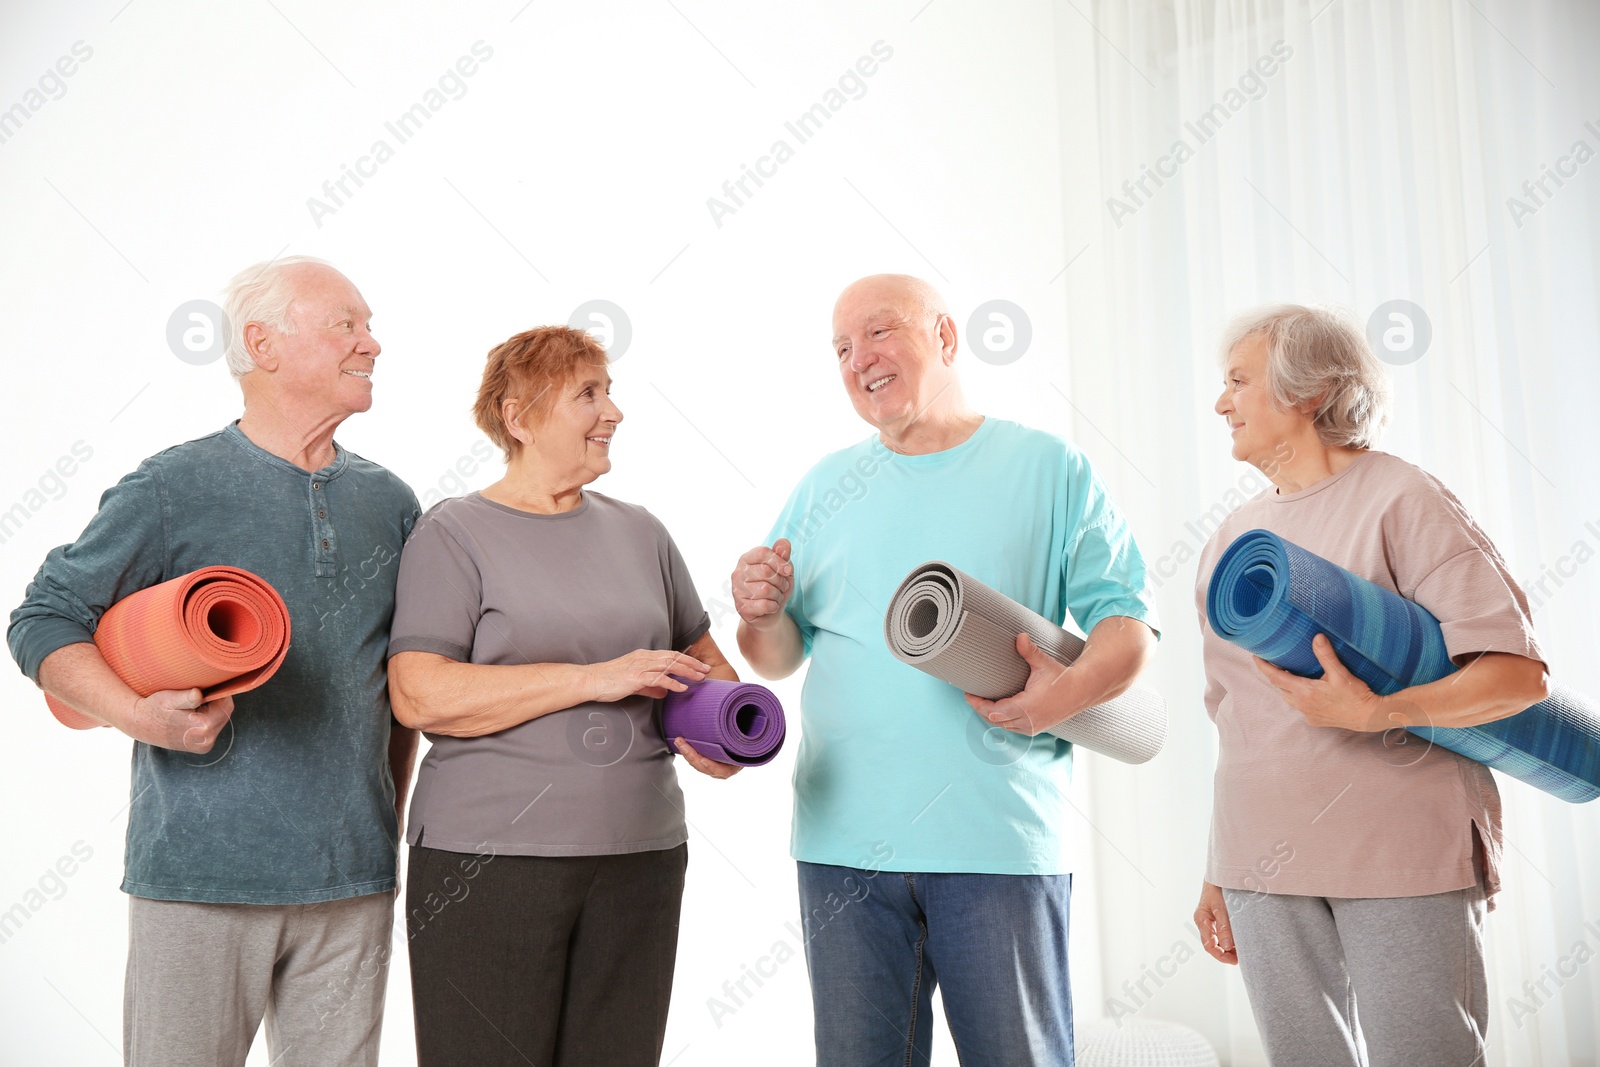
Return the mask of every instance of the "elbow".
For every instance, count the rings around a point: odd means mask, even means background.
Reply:
[[[768,643],[761,641],[759,635],[741,619],[736,634],[736,643],[741,655],[756,675],[764,680],[777,681],[789,677],[798,667],[800,662],[786,663],[776,654]]]
[[[755,674],[765,681],[780,681],[792,675],[798,667],[798,663],[788,664],[765,661],[759,658],[752,659],[747,656],[747,661]]]
[[[388,674],[388,679],[391,713],[396,722],[407,729],[434,732],[435,720],[428,712],[427,701],[412,677],[408,677],[408,672],[397,670],[391,662]]]
[[[1537,661],[1524,659],[1513,674],[1503,675],[1501,691],[1504,696],[1493,714],[1481,721],[1488,722],[1512,717],[1546,700],[1551,692],[1549,676],[1544,664]]]
[[[410,729],[430,732],[429,724],[418,711],[414,704],[391,696],[391,706],[393,717],[401,726]]]
[[[1532,660],[1533,669],[1527,693],[1528,698],[1526,706],[1530,707],[1549,698],[1551,691],[1549,675],[1543,664]]]
[[[413,730],[430,731],[430,724],[415,701],[403,697],[391,687],[391,707],[393,718],[403,727]]]

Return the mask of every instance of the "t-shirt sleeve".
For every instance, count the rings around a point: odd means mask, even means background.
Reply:
[[[396,590],[396,605],[389,646],[389,656],[405,651],[432,652],[460,662],[470,662],[482,609],[482,578],[478,567],[467,550],[439,514],[440,505],[419,519],[402,552]]]
[[[1494,544],[1449,490],[1429,476],[1421,475],[1427,483],[1397,497],[1397,506],[1385,517],[1384,536],[1400,593],[1428,610],[1439,621],[1449,654],[1460,665],[1462,657],[1484,652],[1505,652],[1545,662],[1532,625],[1530,606]]]
[[[672,647],[678,651],[684,651],[710,630],[710,618],[699,597],[686,563],[669,533],[661,525],[659,534],[664,543],[665,576],[669,598],[669,609],[672,621]]]
[[[7,638],[12,655],[24,673],[37,684],[40,666],[50,654],[70,644],[91,642],[103,612],[126,596],[172,577],[166,573],[165,498],[158,471],[147,461],[102,495],[98,511],[75,542],[51,550],[28,587],[23,602],[12,612]]]
[[[1124,616],[1143,621],[1159,634],[1157,614],[1152,591],[1148,585],[1146,565],[1125,519],[1091,465],[1082,454],[1069,447],[1067,473],[1067,521],[1071,530],[1062,564],[1063,588],[1067,609],[1086,635],[1101,621],[1111,616]]]

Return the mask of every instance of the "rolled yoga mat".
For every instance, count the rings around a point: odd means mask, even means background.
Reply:
[[[100,619],[93,641],[114,673],[142,697],[161,690],[200,688],[206,701],[247,691],[267,682],[284,660],[290,642],[290,620],[284,600],[270,584],[247,570],[213,565],[129,595],[108,609]],[[47,695],[49,710],[65,725],[79,730],[104,724]]]
[[[1238,537],[1217,563],[1207,590],[1207,614],[1214,630],[1227,640],[1294,674],[1315,678],[1323,673],[1311,647],[1315,634],[1325,633],[1345,668],[1382,696],[1442,678],[1458,670],[1449,657],[1439,623],[1426,609],[1265,530],[1256,529]],[[1600,708],[1577,692],[1556,686],[1547,699],[1511,717],[1473,727],[1410,727],[1410,732],[1572,803],[1582,803],[1600,796]]]
[[[719,762],[749,766],[763,765],[776,757],[787,735],[783,708],[774,693],[759,684],[708,679],[688,686],[685,692],[668,692],[662,712],[663,735],[670,741],[680,735],[701,754]]]
[[[914,569],[897,588],[885,617],[885,638],[892,653],[903,662],[970,693],[993,701],[1017,694],[1025,687],[1031,669],[1016,650],[1016,637],[1025,631],[1043,652],[1068,666],[1083,652],[1084,641],[949,564],[933,560]],[[1048,731],[1057,737],[1130,764],[1145,763],[1162,749],[1168,728],[1165,700],[1152,690],[1134,687],[1115,699],[1087,709]]]

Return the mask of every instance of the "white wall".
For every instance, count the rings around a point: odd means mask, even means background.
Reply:
[[[47,549],[77,536],[102,490],[156,449],[215,430],[238,413],[239,396],[220,363],[194,367],[168,348],[168,316],[185,301],[211,298],[237,268],[282,253],[316,254],[339,264],[365,293],[381,343],[374,410],[345,424],[341,443],[394,469],[425,496],[481,440],[467,413],[486,349],[517,330],[559,321],[596,297],[625,308],[634,337],[614,370],[625,421],[603,491],[648,505],[673,530],[718,621],[713,633],[732,652],[731,612],[715,607],[735,556],[760,538],[797,476],[821,453],[865,435],[839,390],[827,345],[832,297],[854,276],[886,269],[918,273],[941,285],[962,323],[980,302],[1003,297],[1026,309],[1032,346],[1008,367],[965,359],[968,394],[983,411],[1068,433],[1070,408],[1051,383],[1066,383],[1061,184],[1054,18],[1043,2],[775,6],[676,0],[672,3],[408,5],[106,0],[89,5],[10,7],[0,17],[0,108],[35,102],[26,92],[80,41],[90,53],[0,144],[0,320],[6,324],[0,512],[21,502],[28,516],[0,542],[0,604],[14,605]],[[9,812],[0,911],[21,900],[78,840],[93,856],[0,947],[0,1060],[31,1065],[117,1063],[125,920],[120,874],[129,742],[109,731],[73,735],[55,724],[24,677],[0,672],[11,769],[0,781],[0,808]],[[803,964],[793,960],[737,1013],[714,1024],[705,1001],[778,942],[797,907],[787,847],[792,749],[774,766],[725,783],[686,781],[695,835],[666,1060],[683,1064],[808,1062],[810,1009]],[[1092,895],[1127,893],[1136,876],[1111,865],[1080,898],[1075,927],[1080,1006],[1099,1010]],[[880,40],[893,53],[811,141],[798,145],[783,125],[820,100]],[[385,129],[480,41],[492,54],[404,145]],[[784,137],[795,154],[719,227],[705,203]],[[402,953],[396,957],[384,1038],[385,1063],[411,1062],[409,991]],[[381,140],[394,151],[335,211],[314,218],[307,202]],[[80,441],[93,456],[61,484],[42,476]],[[699,933],[733,912],[745,916],[745,933],[713,938]],[[1102,468],[1117,493],[1136,475],[1112,462]],[[464,481],[477,488],[497,475],[483,466]],[[796,685],[778,691],[797,708]]]

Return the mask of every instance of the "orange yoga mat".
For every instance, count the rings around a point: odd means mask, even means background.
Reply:
[[[290,619],[283,598],[269,583],[249,571],[224,565],[203,568],[127,596],[104,612],[93,641],[114,673],[142,697],[161,690],[201,689],[206,700],[237,694],[260,686],[272,676],[284,660],[290,642]],[[60,722],[77,730],[104,725],[48,695],[47,705]]]

